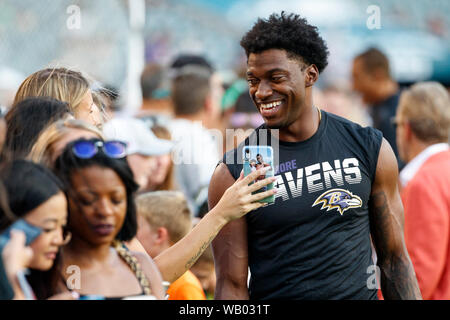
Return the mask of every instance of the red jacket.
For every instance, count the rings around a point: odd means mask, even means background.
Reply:
[[[417,172],[401,192],[405,215],[405,237],[406,245],[416,273],[423,299],[450,299],[450,151],[444,151],[433,155],[425,161]]]

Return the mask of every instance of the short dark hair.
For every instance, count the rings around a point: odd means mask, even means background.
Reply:
[[[201,75],[193,74],[187,74],[176,77],[172,82],[172,86],[171,95],[174,107],[175,115],[188,115],[195,114],[203,108],[207,97],[210,93],[210,78]]]
[[[192,65],[204,67],[212,73],[214,71],[213,67],[209,61],[204,57],[200,55],[190,54],[181,54],[175,58],[171,65],[171,69],[180,69],[188,65]]]
[[[61,179],[66,186],[68,192],[68,196],[70,197],[72,177],[73,173],[78,170],[89,167],[98,166],[104,168],[108,168],[112,170],[119,176],[125,187],[127,196],[127,208],[124,223],[116,238],[121,241],[129,241],[136,235],[137,229],[136,207],[134,200],[134,195],[138,188],[138,184],[134,181],[133,174],[127,162],[126,158],[117,159],[108,157],[101,150],[90,159],[85,159],[79,158],[73,153],[72,149],[75,143],[79,141],[89,141],[96,142],[101,139],[79,139],[68,144],[59,158],[57,158],[55,165],[55,172]]]
[[[7,200],[9,208],[14,215],[14,218],[21,218],[60,192],[64,192],[64,188],[62,182],[47,168],[41,165],[25,160],[15,160],[9,164],[5,165],[0,174],[7,196]],[[0,208],[0,231],[13,222],[8,212],[4,212],[5,208]]]
[[[22,100],[9,110],[5,118],[7,125],[7,131],[4,148],[5,152],[9,152],[9,156],[15,159],[26,158],[41,132],[50,124],[72,113],[68,103],[51,98],[43,97],[33,97]]]
[[[153,94],[162,84],[164,80],[165,75],[163,67],[157,64],[152,63],[147,65],[146,66],[143,71],[140,78],[140,82],[143,99],[153,99]]]
[[[372,47],[373,48],[369,48],[355,57],[355,60],[360,59],[364,67],[365,71],[371,74],[376,70],[382,70],[387,77],[390,77],[390,68],[389,61],[386,55],[380,50],[376,48]]]
[[[320,37],[317,27],[308,24],[307,20],[294,13],[286,14],[284,11],[279,14],[274,13],[267,19],[263,19],[259,18],[250,31],[245,34],[240,43],[246,53],[247,57],[252,53],[259,53],[266,50],[273,49],[280,49],[285,50],[290,58],[296,58],[307,64],[315,64],[320,72],[327,66],[327,62],[329,52],[325,41]]]

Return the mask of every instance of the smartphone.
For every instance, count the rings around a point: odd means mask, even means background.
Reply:
[[[272,147],[268,146],[244,146],[243,151],[243,163],[244,177],[255,171],[264,167],[269,166],[272,168],[263,175],[260,175],[252,184],[257,181],[273,176],[273,151]],[[266,186],[252,193],[253,194],[273,189],[274,183],[272,182]],[[259,200],[259,202],[270,203],[274,202],[275,197],[276,196],[272,195],[263,199]]]
[[[11,230],[18,230],[23,231],[26,237],[26,241],[25,245],[27,246],[33,242],[41,233],[42,229],[36,226],[30,224],[23,219],[19,219],[2,232],[0,234],[0,254],[4,247],[10,239],[10,234]],[[17,274],[18,281],[26,300],[34,300],[35,298],[32,290],[25,277],[27,270],[19,271]],[[4,267],[3,262],[0,255],[0,275],[6,279],[6,275],[4,273]]]
[[[26,244],[24,245],[28,246],[41,234],[42,230],[42,229],[36,226],[30,224],[23,219],[20,219],[16,221],[10,226],[0,234],[0,247],[3,247],[10,239],[10,233],[12,229],[23,231],[26,237]]]

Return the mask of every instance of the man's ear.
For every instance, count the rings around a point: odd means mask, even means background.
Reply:
[[[168,230],[164,227],[159,227],[156,231],[156,237],[155,241],[157,244],[170,243],[170,238]]]
[[[204,110],[206,114],[211,114],[213,110],[213,106],[211,93],[210,93],[205,97],[204,106]]]
[[[212,102],[211,99],[211,94],[208,94],[205,98],[205,102],[203,104],[203,111],[204,109],[206,113],[211,113],[211,107],[212,109],[211,102]]]
[[[312,64],[306,68],[305,73],[305,86],[308,87],[313,86],[316,81],[318,80],[319,72],[317,66],[314,64]]]
[[[411,126],[409,122],[405,121],[404,125],[405,139],[406,137],[407,141],[410,141],[413,136],[414,136],[414,134],[412,130]]]

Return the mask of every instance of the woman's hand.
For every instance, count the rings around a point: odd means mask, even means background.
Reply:
[[[26,269],[31,260],[33,256],[33,250],[29,247],[25,246],[26,241],[26,237],[23,231],[15,230],[11,230],[10,239],[3,249],[2,254],[3,261],[6,273],[8,277],[14,278],[17,273],[22,270]]]
[[[250,186],[249,184],[256,180],[260,175],[264,175],[271,167],[265,167],[255,171],[244,178],[242,171],[238,180],[226,190],[221,199],[217,204],[213,211],[221,212],[220,213],[222,217],[229,221],[239,218],[251,211],[266,205],[266,203],[258,202],[257,201],[270,196],[276,193],[277,189],[274,188],[260,193],[253,194],[251,193],[258,190],[272,182],[276,181],[278,177],[270,177],[263,180],[260,180]]]

